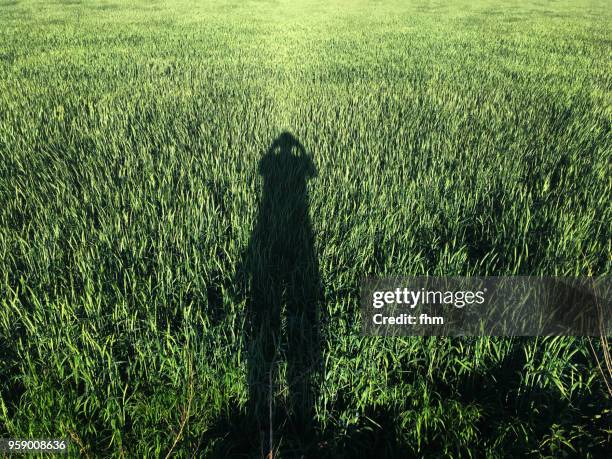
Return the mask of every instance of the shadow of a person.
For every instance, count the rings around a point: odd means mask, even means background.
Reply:
[[[278,415],[282,416],[292,429],[291,433],[303,438],[313,433],[313,419],[314,393],[311,380],[321,362],[319,336],[318,307],[321,291],[317,258],[314,248],[314,237],[309,216],[307,179],[317,176],[314,164],[302,145],[292,134],[285,132],[274,140],[259,164],[259,171],[263,178],[263,188],[256,221],[249,243],[245,263],[250,283],[248,302],[248,341],[250,345],[248,363],[249,411],[258,421],[260,434],[267,432],[262,442],[265,455],[274,447],[272,433],[276,424],[272,419]],[[286,406],[282,409],[276,401],[275,391],[274,374],[285,361],[288,393]]]

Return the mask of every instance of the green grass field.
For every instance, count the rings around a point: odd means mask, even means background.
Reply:
[[[272,434],[275,457],[602,457],[611,440],[609,393],[595,356],[602,362],[606,344],[584,338],[361,338],[358,292],[365,275],[610,275],[612,255],[612,102],[612,14],[607,0],[510,1],[328,0],[195,1],[0,0],[0,438],[69,438],[84,457],[258,457]]]

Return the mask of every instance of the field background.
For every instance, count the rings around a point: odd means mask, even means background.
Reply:
[[[248,409],[247,368],[255,348],[247,337],[249,289],[241,262],[255,226],[262,186],[257,164],[280,133],[289,131],[312,157],[318,175],[308,183],[309,211],[324,296],[319,305],[321,367],[308,375],[317,390],[314,438],[304,438],[282,422],[286,395],[282,348],[277,380],[273,384],[277,409],[274,441],[280,457],[479,456],[601,457],[610,439],[610,399],[594,355],[603,360],[603,345],[580,338],[512,339],[474,338],[379,339],[359,337],[358,290],[364,275],[609,275],[611,270],[612,14],[607,0],[511,1],[285,0],[271,1],[56,1],[0,0],[0,437],[68,437],[89,457],[256,456],[261,442]]]

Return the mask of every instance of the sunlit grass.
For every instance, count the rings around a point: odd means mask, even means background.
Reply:
[[[319,387],[315,421],[321,444],[306,444],[288,434],[278,438],[281,457],[311,456],[432,455],[523,455],[600,454],[611,435],[606,419],[609,398],[587,341],[580,338],[514,339],[469,338],[385,339],[359,337],[358,292],[364,275],[610,275],[611,245],[611,18],[606,1],[318,1],[0,1],[0,437],[69,437],[91,456],[159,457],[169,452],[224,457],[231,452],[220,427],[247,417],[248,291],[241,265],[254,226],[262,185],[257,163],[280,133],[289,130],[312,156],[319,175],[309,182],[310,214],[324,295],[320,309],[324,374],[311,376]],[[286,393],[281,360],[276,390],[281,413]],[[255,453],[260,439],[244,434],[241,447]]]

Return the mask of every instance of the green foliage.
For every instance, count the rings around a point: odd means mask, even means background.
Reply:
[[[315,406],[317,442],[307,443],[289,432],[278,436],[279,457],[466,456],[598,456],[610,440],[609,398],[587,341],[579,338],[515,339],[475,338],[384,339],[359,337],[358,293],[364,275],[610,275],[611,245],[611,18],[607,1],[329,1],[122,1],[0,1],[0,437],[67,437],[90,457],[227,456],[257,452],[259,437],[248,431],[248,283],[241,264],[255,225],[262,186],[258,163],[280,132],[290,131],[312,157],[318,173],[308,184],[309,209],[324,297],[320,312],[323,367],[311,375],[318,388]],[[287,391],[281,357],[275,391],[281,424]]]

